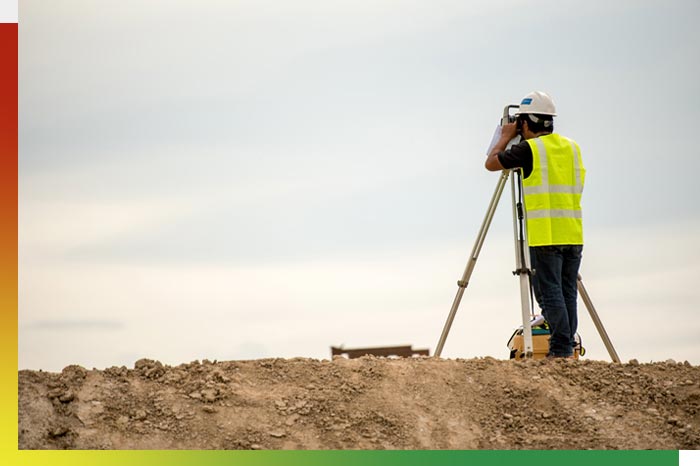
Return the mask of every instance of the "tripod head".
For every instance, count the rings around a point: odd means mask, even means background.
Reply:
[[[519,105],[511,104],[504,107],[503,114],[502,118],[499,125],[497,126],[487,150],[486,153],[489,154],[501,136],[501,126],[506,124],[515,122],[517,118],[516,116],[511,114],[511,109],[519,109]],[[514,144],[520,143],[521,137],[518,133],[508,144],[506,148],[510,148]]]
[[[519,109],[520,106],[515,104],[505,105],[503,112],[503,116],[501,120],[501,126],[507,124],[507,123],[511,123],[516,121],[516,116],[510,113],[511,109]]]
[[[501,121],[501,126],[506,124],[515,122],[518,118],[513,114],[511,114],[511,109],[519,109],[521,106],[514,104],[509,104],[504,107],[503,114]],[[521,127],[518,123],[518,133],[508,144],[506,148],[510,148],[511,146],[520,142],[522,138],[520,134]]]

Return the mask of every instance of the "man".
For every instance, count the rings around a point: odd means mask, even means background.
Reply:
[[[485,165],[488,170],[495,171],[521,167],[523,174],[523,186],[531,264],[535,272],[532,278],[532,282],[536,298],[550,327],[549,357],[573,357],[577,324],[577,279],[583,244],[582,219],[580,202],[585,178],[585,170],[577,143],[553,132],[553,117],[557,115],[551,96],[536,90],[523,98],[516,116],[516,122],[507,124],[502,127],[501,137],[488,155]],[[519,133],[524,140],[506,150],[507,145]]]

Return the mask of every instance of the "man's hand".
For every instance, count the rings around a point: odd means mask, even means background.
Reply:
[[[506,144],[512,139],[517,136],[518,129],[517,128],[517,122],[512,122],[514,123],[509,123],[502,126],[501,133],[502,138],[506,139]]]

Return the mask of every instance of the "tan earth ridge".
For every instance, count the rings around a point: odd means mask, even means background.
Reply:
[[[671,361],[643,364],[633,361],[623,364],[586,360],[545,360],[520,362],[487,358],[461,360],[426,358],[391,359],[368,356],[357,359],[318,360],[301,358],[217,362],[199,361],[172,367],[145,358],[136,362],[134,368],[116,367],[100,370],[69,366],[60,373],[19,371],[19,448],[25,449],[696,449],[700,448],[700,367]]]

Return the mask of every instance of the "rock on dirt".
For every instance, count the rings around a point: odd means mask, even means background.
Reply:
[[[617,364],[586,360],[503,361],[491,358],[447,360],[430,358],[392,359],[365,357],[358,359],[311,360],[302,358],[220,362],[198,361],[173,367],[148,359],[137,360],[133,369],[118,367],[90,371],[78,366],[69,366],[60,373],[19,371],[19,448],[24,449],[644,449],[700,449],[700,367],[678,362]]]

